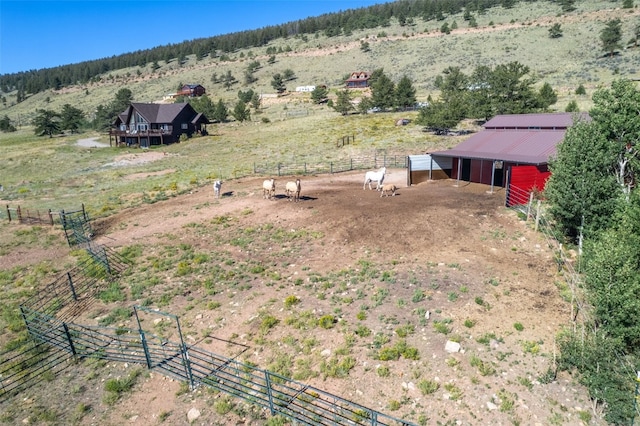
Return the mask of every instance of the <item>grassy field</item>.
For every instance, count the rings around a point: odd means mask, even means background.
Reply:
[[[459,139],[450,137],[437,137],[422,131],[418,125],[396,126],[395,121],[400,117],[414,118],[417,113],[386,113],[346,117],[330,113],[323,107],[315,107],[308,105],[306,117],[281,120],[266,124],[221,125],[212,130],[210,136],[193,138],[184,143],[154,148],[146,154],[139,149],[107,148],[85,148],[77,145],[78,139],[96,137],[105,144],[109,139],[97,134],[84,134],[53,138],[35,137],[29,127],[14,133],[4,135],[0,141],[1,156],[0,181],[5,188],[0,197],[6,204],[33,209],[47,210],[74,209],[84,203],[92,217],[98,217],[123,208],[156,201],[209,183],[218,178],[227,179],[253,175],[255,166],[282,164],[325,164],[363,155],[375,156],[414,154],[436,149],[445,149],[458,143]],[[124,156],[137,155],[141,158],[154,152],[162,152],[166,154],[161,160],[143,163],[128,163],[120,161]],[[356,141],[339,149],[335,142],[344,136],[354,136]],[[0,217],[6,217],[6,212],[2,211]]]

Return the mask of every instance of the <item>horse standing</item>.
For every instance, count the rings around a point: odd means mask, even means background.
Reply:
[[[295,202],[299,201],[301,186],[300,179],[297,179],[295,182],[291,181],[287,182],[285,190],[285,192],[291,202],[292,199]]]
[[[220,198],[222,182],[220,180],[216,180],[213,184],[214,194],[214,198]]]
[[[274,195],[275,197],[275,179],[271,178],[271,179],[264,180],[263,185],[263,197],[266,199],[271,199]]]
[[[386,172],[386,167],[382,167],[377,171],[369,171],[366,173],[364,182],[363,189],[366,189],[366,185],[368,184],[371,191],[371,182],[377,182],[376,190],[379,190],[382,185]]]

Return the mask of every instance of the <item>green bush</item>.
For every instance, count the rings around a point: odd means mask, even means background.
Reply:
[[[285,298],[284,304],[286,308],[289,308],[299,303],[301,301],[300,300],[297,296],[293,295],[290,295]]]
[[[321,328],[328,329],[333,328],[334,325],[336,321],[335,317],[331,315],[325,315],[318,319],[318,324]]]
[[[262,320],[260,326],[260,330],[264,332],[265,332],[274,327],[278,324],[279,320],[275,317],[272,315],[266,315]]]
[[[396,347],[382,347],[378,353],[378,359],[384,361],[394,360],[398,360],[400,357],[400,353]]]
[[[379,377],[389,377],[391,373],[389,367],[385,366],[381,366],[377,368],[376,372]]]
[[[439,388],[441,386],[437,382],[429,380],[423,380],[418,383],[418,388],[422,393],[423,395],[427,395],[435,393]]]

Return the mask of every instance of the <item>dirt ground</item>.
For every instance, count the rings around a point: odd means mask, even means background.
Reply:
[[[306,230],[323,236],[318,241],[280,261],[284,283],[280,288],[257,282],[250,293],[227,299],[215,315],[198,308],[186,311],[178,298],[165,310],[180,315],[182,321],[193,325],[186,338],[192,343],[200,329],[211,328],[216,337],[249,345],[250,361],[266,369],[272,349],[261,349],[244,336],[251,335],[255,313],[268,308],[276,315],[284,315],[273,301],[295,293],[303,302],[297,309],[323,313],[337,312],[329,298],[350,296],[355,290],[335,291],[325,300],[311,297],[293,284],[296,277],[310,278],[304,272],[327,273],[363,269],[363,259],[391,269],[395,280],[377,285],[389,287],[391,301],[372,311],[363,323],[375,333],[391,333],[398,324],[417,323],[412,296],[418,287],[426,290],[428,297],[418,305],[428,312],[407,342],[419,349],[420,360],[403,360],[387,363],[372,358],[369,344],[357,344],[350,354],[357,360],[347,379],[310,378],[306,383],[393,416],[425,424],[479,424],[568,425],[601,424],[583,389],[562,372],[555,378],[547,376],[555,355],[554,335],[570,321],[570,305],[560,297],[558,282],[562,281],[546,241],[514,212],[504,208],[504,190],[498,187],[492,194],[487,186],[449,180],[427,182],[407,187],[405,170],[388,170],[385,182],[399,186],[395,196],[383,197],[376,191],[362,188],[364,172],[302,177],[301,201],[291,203],[283,193],[286,178],[276,178],[276,197],[267,201],[262,194],[262,177],[223,182],[221,199],[214,199],[211,184],[168,200],[124,211],[96,223],[96,242],[116,249],[134,244],[163,245],[169,234],[204,251],[214,243],[205,236],[192,232],[189,224],[207,223],[220,216],[235,217],[238,226],[250,227],[268,224],[288,230]],[[174,380],[152,373],[125,399],[111,408],[96,402],[79,423],[90,425],[133,424],[137,425],[188,424],[187,412],[194,407],[202,413],[192,424],[264,424],[266,420],[252,419],[247,415],[224,413],[214,407],[221,395],[212,396],[201,388],[185,394]],[[344,336],[335,330],[313,329],[317,352],[336,353],[344,344]],[[338,316],[353,324],[363,302],[342,305]],[[416,385],[424,379],[441,384],[435,394],[423,395]],[[274,329],[268,339],[283,347],[287,332]],[[449,320],[452,331],[446,335],[434,331],[435,322]],[[444,350],[448,339],[460,341],[461,349],[457,353]],[[383,378],[376,372],[381,365],[389,365],[391,376]],[[113,365],[113,375],[124,374],[130,366]],[[389,400],[401,401],[400,407],[390,408]],[[262,249],[276,254],[280,248],[275,246]],[[490,343],[480,343],[481,336],[491,336]],[[197,299],[211,297],[203,294],[190,294]],[[99,384],[92,388],[96,395],[102,392]],[[242,250],[229,246],[240,257]],[[210,350],[230,351],[229,346]]]

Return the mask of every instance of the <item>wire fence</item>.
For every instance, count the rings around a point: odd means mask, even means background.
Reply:
[[[276,163],[254,164],[253,170],[254,174],[269,176],[307,175],[345,172],[349,171],[369,169],[377,169],[382,167],[393,168],[408,168],[408,155],[403,154],[393,155],[382,154],[381,156],[376,154],[368,156],[358,156],[326,162],[300,162],[284,163],[280,162]]]
[[[574,332],[583,325],[589,323],[590,311],[584,295],[579,255],[567,250],[565,246],[560,242],[552,222],[545,210],[546,206],[544,202],[536,197],[535,191],[529,191],[510,185],[507,192],[506,206],[520,213],[526,221],[533,221],[533,229],[543,235],[547,246],[554,251],[554,260],[565,281],[570,294],[571,316]]]
[[[140,307],[133,307],[139,328],[92,326],[74,323],[103,289],[121,275],[129,263],[113,250],[87,241],[82,243],[89,255],[75,267],[38,291],[19,307],[29,338],[21,347],[0,354],[0,402],[4,402],[46,378],[48,380],[66,368],[72,368],[74,359],[94,358],[112,361],[141,364],[161,373],[187,382],[192,389],[198,386],[207,386],[267,409],[273,415],[281,415],[301,424],[334,426],[339,425],[399,425],[416,426],[412,422],[393,417],[295,380],[205,350],[194,345],[186,345],[181,333],[178,318],[170,314],[159,313],[175,319],[180,342],[169,341],[143,329],[138,312],[150,310]],[[81,222],[89,217],[79,211],[70,216],[61,215],[62,221],[74,232],[83,232],[86,228]]]

